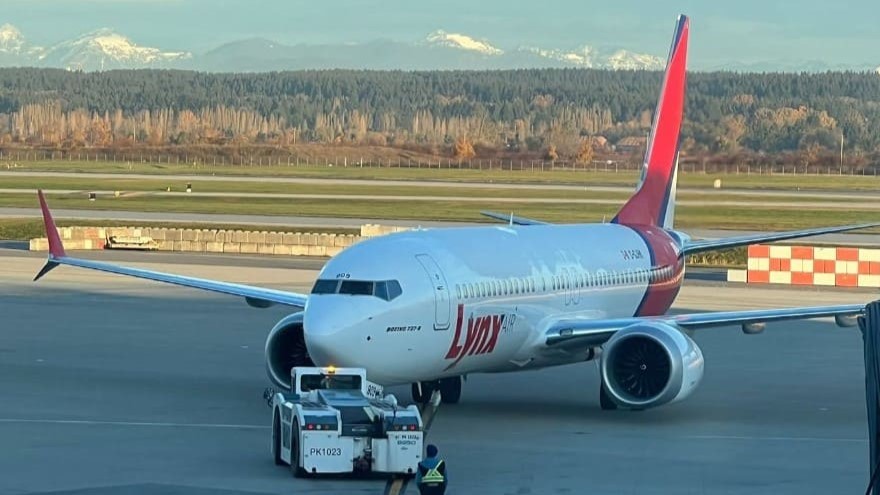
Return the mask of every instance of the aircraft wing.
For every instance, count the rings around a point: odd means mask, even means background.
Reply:
[[[38,191],[38,195],[48,239],[50,253],[46,264],[35,277],[34,281],[38,280],[59,265],[67,265],[129,276],[203,290],[244,297],[249,305],[263,308],[278,304],[301,308],[305,306],[308,295],[283,291],[185,276],[116,265],[104,262],[68,257],[66,253],[42,191]]]
[[[511,223],[515,225],[549,225],[549,223],[543,221],[531,219],[524,217],[516,216],[512,214],[508,215],[490,211],[480,211],[481,215],[498,220]]]
[[[772,233],[766,233],[709,240],[687,241],[682,247],[683,254],[688,255],[706,251],[724,249],[760,243],[794,239],[811,236],[842,232],[879,226],[880,222],[841,226],[820,228]]]
[[[666,323],[687,331],[707,328],[769,322],[843,316],[858,316],[865,312],[865,304],[751,310],[743,311],[711,312],[647,317],[636,317],[609,319],[560,320],[552,323],[545,333],[547,347],[585,347],[602,345],[616,332],[632,325],[649,321]]]

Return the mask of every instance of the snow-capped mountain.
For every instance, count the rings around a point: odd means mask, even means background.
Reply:
[[[5,24],[0,27],[0,66],[7,65],[29,65],[33,61],[38,61],[44,52],[43,48],[35,46],[29,44],[20,30],[11,24]]]
[[[521,47],[510,51],[506,51],[492,44],[488,40],[480,39],[461,33],[450,33],[440,29],[429,34],[423,42],[428,46],[446,48],[493,57],[504,66],[517,67],[527,66],[599,68],[621,70],[632,70],[636,69],[659,70],[664,67],[664,60],[657,56],[636,53],[626,50],[603,51],[588,45],[571,50],[549,49],[533,47]],[[502,61],[497,59],[504,59],[506,55],[507,60]]]
[[[10,23],[0,26],[0,67],[28,66],[61,68],[90,71],[141,68],[172,68],[221,72],[253,72],[314,69],[429,70],[477,70],[563,68],[585,68],[619,70],[663,70],[665,59],[654,55],[639,53],[617,47],[586,45],[565,49],[527,46],[499,46],[485,39],[467,34],[437,30],[418,41],[410,42],[381,39],[361,43],[297,44],[290,45],[260,38],[232,41],[202,54],[194,55],[182,50],[169,50],[139,45],[129,38],[110,29],[99,29],[45,48],[30,44],[23,33]],[[744,72],[854,70],[860,71],[875,70],[880,74],[880,67],[874,68],[874,64],[852,65],[833,65],[818,61],[784,60],[770,60],[746,64],[729,61],[715,65],[697,67],[698,70],[731,70]]]
[[[641,54],[628,51],[629,50],[620,49],[608,56],[605,62],[606,67],[616,70],[636,70],[640,69],[655,70],[662,70],[665,66],[665,60],[659,57],[646,54]]]
[[[620,69],[663,69],[662,60],[657,57],[620,50],[603,52],[587,45],[574,50],[527,48],[504,49],[486,40],[466,34],[436,30],[417,42],[412,43],[388,40],[377,40],[364,43],[347,43],[316,45],[287,45],[263,39],[254,39],[231,42],[198,56],[182,51],[164,51],[158,48],[137,45],[129,38],[110,29],[99,29],[45,48],[30,45],[21,31],[11,24],[0,25],[0,66],[24,66],[53,67],[87,71],[138,68],[174,68],[216,71],[258,71],[316,69],[392,69],[415,70],[450,69],[504,69],[565,67]]]
[[[191,54],[182,51],[166,52],[156,48],[140,46],[128,38],[109,29],[100,29],[57,44],[48,48],[30,45],[20,30],[11,24],[0,25],[0,66],[24,66],[53,67],[91,71],[91,70],[158,67],[170,67],[192,58]]]
[[[193,57],[190,53],[181,51],[165,52],[157,48],[140,46],[128,38],[109,29],[100,29],[53,46],[46,51],[42,59],[44,65],[71,69],[92,70],[151,67],[169,67]]]
[[[26,44],[25,38],[19,29],[9,23],[0,26],[0,52],[15,54],[19,54],[24,51]]]
[[[664,60],[657,56],[636,53],[621,49],[609,53],[590,46],[586,45],[573,50],[544,49],[533,47],[524,47],[520,50],[548,60],[559,62],[564,66],[587,68],[623,70],[661,70],[664,66]]]
[[[588,46],[572,51],[520,48],[506,49],[474,36],[438,30],[431,33],[420,41],[412,43],[381,39],[363,43],[310,45],[306,44],[286,45],[259,38],[228,43],[194,59],[189,66],[198,70],[215,71],[257,71],[315,69],[433,70],[469,70],[559,68],[571,67],[617,69],[663,69],[662,60],[656,57],[620,50],[604,52]]]
[[[428,45],[433,46],[439,46],[464,50],[492,56],[502,55],[504,51],[494,46],[485,40],[479,40],[467,35],[456,33],[449,33],[442,30],[438,30],[429,34],[425,40]]]

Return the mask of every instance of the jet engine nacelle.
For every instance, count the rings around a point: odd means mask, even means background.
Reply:
[[[298,312],[285,317],[274,326],[268,335],[265,346],[265,356],[268,376],[274,385],[286,389],[290,389],[290,376],[291,368],[298,366],[310,366],[314,365],[308,353],[304,336],[303,324],[304,312]]]
[[[647,322],[630,326],[619,331],[605,344],[600,364],[601,378],[610,398],[621,407],[633,409],[645,409],[659,406],[684,399],[692,393],[701,381],[703,375],[704,363],[702,352],[694,341],[676,327],[660,322]]]

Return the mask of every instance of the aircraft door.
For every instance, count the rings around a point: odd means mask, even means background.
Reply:
[[[420,254],[415,256],[424,269],[432,284],[434,293],[435,303],[435,317],[434,330],[445,330],[450,327],[451,299],[448,286],[445,278],[439,266],[433,258],[426,254]]]

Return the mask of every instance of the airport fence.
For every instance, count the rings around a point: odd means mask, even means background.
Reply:
[[[12,169],[21,164],[36,162],[98,162],[127,164],[133,169],[137,164],[189,166],[195,168],[301,167],[306,168],[375,168],[528,171],[535,172],[558,171],[573,171],[633,174],[640,170],[641,162],[629,158],[621,159],[595,160],[585,163],[562,160],[511,159],[505,158],[477,158],[466,160],[450,158],[408,158],[400,157],[388,158],[340,155],[336,156],[282,155],[258,156],[232,156],[218,155],[210,156],[182,154],[153,154],[136,152],[24,150],[0,151],[0,168]],[[819,176],[877,176],[879,166],[872,165],[855,167],[843,165],[798,165],[771,163],[758,163],[728,164],[703,161],[683,161],[678,165],[681,174],[768,175]]]

